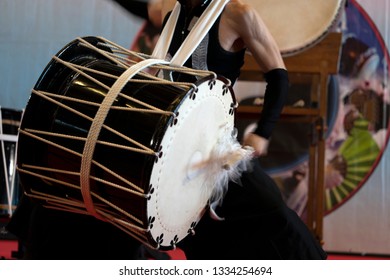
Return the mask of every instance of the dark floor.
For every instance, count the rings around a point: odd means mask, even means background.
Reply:
[[[390,256],[378,255],[373,255],[351,254],[347,253],[329,252],[328,260],[390,260]],[[18,242],[14,240],[0,240],[0,259],[17,259],[18,247]],[[173,251],[168,251],[168,253],[173,260],[185,260],[185,254],[179,249]]]

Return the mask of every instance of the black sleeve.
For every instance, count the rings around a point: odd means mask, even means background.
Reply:
[[[286,100],[288,91],[289,83],[288,74],[287,70],[283,69],[274,69],[264,74],[264,77],[267,84],[265,92],[263,108],[260,118],[257,124],[257,127],[254,133],[269,140],[275,125],[277,122]]]
[[[148,18],[148,12],[147,8],[148,4],[148,1],[144,1],[140,0],[141,1],[133,0],[112,0],[122,6],[124,8],[129,12],[135,15],[147,20]]]

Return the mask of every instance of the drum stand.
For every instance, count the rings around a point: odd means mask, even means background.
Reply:
[[[314,46],[300,53],[283,58],[289,73],[290,83],[310,83],[311,87],[311,106],[307,108],[286,106],[282,112],[281,121],[300,122],[308,122],[311,124],[309,154],[309,176],[306,224],[320,242],[323,243],[323,233],[325,169],[325,134],[327,130],[327,106],[328,84],[330,75],[337,74],[339,62],[341,42],[341,33],[329,33],[324,39]],[[245,62],[241,73],[240,80],[245,81],[258,81],[261,74],[259,67],[251,55],[246,55]],[[257,119],[260,111],[258,106],[247,105],[245,106],[239,106],[237,110],[237,118],[244,117]]]

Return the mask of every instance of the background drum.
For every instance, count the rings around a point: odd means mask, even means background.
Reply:
[[[22,111],[13,109],[1,108],[0,113],[0,153],[1,157],[0,170],[0,216],[5,217],[11,216],[17,205],[20,197],[20,192],[18,176],[15,171],[16,162],[17,140],[17,136],[22,114]]]
[[[302,51],[314,45],[333,29],[337,24],[346,0],[314,0],[310,1],[302,0],[245,0],[256,9],[269,29],[278,44],[283,56],[292,55]]]
[[[193,231],[204,210],[213,191],[213,179],[217,174],[209,172],[208,168],[193,168],[198,164],[204,164],[218,144],[219,139],[232,137],[235,100],[227,80],[215,76],[212,72],[173,67],[151,60],[145,55],[129,51],[102,38],[88,37],[77,39],[66,46],[56,55],[43,72],[34,89],[26,108],[20,131],[17,163],[21,182],[28,196],[40,202],[46,207],[83,214],[89,214],[114,225],[138,240],[154,248],[171,249],[183,238]],[[193,78],[194,83],[176,83],[148,74],[157,71],[181,72]],[[140,71],[147,66],[149,71]]]

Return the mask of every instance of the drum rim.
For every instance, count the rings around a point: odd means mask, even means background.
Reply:
[[[217,80],[224,84],[228,86],[230,96],[232,100],[232,105],[237,104],[236,97],[234,93],[233,87],[229,79],[221,75],[216,75],[211,74],[198,80],[193,84],[198,87],[202,84],[207,83],[213,80]],[[157,139],[155,148],[158,148],[161,144],[164,138],[159,135],[164,136],[174,120],[172,116],[169,121],[165,123],[164,129],[162,129],[158,135],[153,135],[153,138]],[[151,245],[160,250],[171,250],[175,248],[175,245],[171,245],[167,246],[158,244],[151,234],[147,234],[148,241]],[[195,91],[192,89],[185,93],[173,112],[176,113],[179,111],[184,102],[189,101],[191,94]],[[151,166],[146,168],[150,172],[147,177],[149,186],[150,186],[151,177],[154,167],[155,162],[150,160]],[[200,212],[198,222],[206,212],[207,204],[205,204]],[[148,215],[144,215],[144,220],[148,225]],[[189,231],[181,240],[190,235]],[[235,111],[233,111],[233,127],[234,125],[234,119]],[[196,224],[195,227],[196,230]]]

